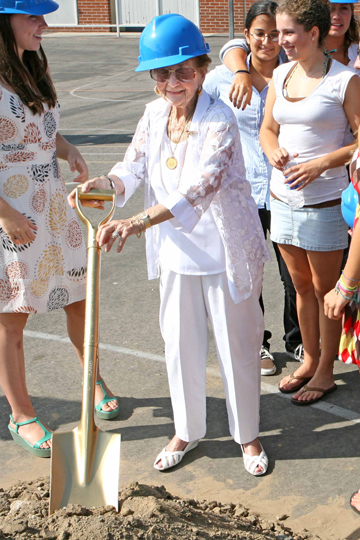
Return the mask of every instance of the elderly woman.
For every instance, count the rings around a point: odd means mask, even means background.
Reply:
[[[116,187],[118,206],[123,206],[144,180],[145,186],[145,211],[129,219],[113,221],[99,229],[98,240],[108,252],[116,242],[118,253],[122,250],[127,238],[133,234],[140,236],[145,229],[149,279],[161,276],[160,289],[161,298],[160,323],[163,336],[176,434],[155,460],[154,467],[162,471],[178,464],[206,433],[206,360],[208,348],[207,316],[212,323],[225,391],[231,436],[242,446],[245,469],[255,476],[266,473],[268,462],[267,457],[259,441],[260,350],[263,331],[263,319],[258,300],[261,288],[263,265],[268,253],[250,186],[245,177],[238,127],[232,111],[221,102],[210,98],[201,88],[211,59],[207,55],[209,48],[197,27],[181,15],[169,14],[154,18],[141,35],[138,71],[150,70],[150,75],[156,81],[155,92],[161,98],[148,105],[122,163],[117,164],[107,176],[93,179],[83,185],[82,190]],[[73,206],[73,193],[68,198]]]

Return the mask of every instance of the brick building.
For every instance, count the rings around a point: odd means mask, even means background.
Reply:
[[[54,30],[77,31],[110,31],[110,24],[116,25],[116,12],[118,12],[119,22],[122,30],[131,29],[141,30],[155,15],[171,12],[176,12],[185,16],[198,25],[203,33],[214,33],[227,34],[229,30],[229,0],[58,0],[60,7],[58,11],[47,16],[48,23]],[[234,23],[235,33],[243,32],[244,16],[255,0],[233,0],[234,10]],[[360,5],[358,4],[355,9],[360,13]],[[112,31],[117,30],[113,26]]]

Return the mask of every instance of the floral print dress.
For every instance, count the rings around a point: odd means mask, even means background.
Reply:
[[[62,307],[85,298],[86,254],[83,236],[76,214],[69,206],[66,199],[67,193],[59,168],[56,156],[56,137],[60,116],[59,104],[53,109],[45,109],[43,114],[34,115],[31,110],[23,105],[17,95],[0,86],[0,195],[7,203],[27,217],[37,227],[35,240],[23,245],[15,245],[0,226],[0,313],[41,313]]]

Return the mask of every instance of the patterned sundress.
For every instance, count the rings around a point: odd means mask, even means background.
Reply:
[[[85,298],[86,263],[86,250],[80,225],[75,212],[68,204],[66,188],[62,178],[56,156],[56,137],[60,116],[60,105],[51,110],[46,107],[43,114],[34,115],[31,110],[23,105],[17,95],[0,86],[0,197],[28,218],[37,227],[35,240],[23,245],[14,244],[0,226],[0,313],[41,313],[65,306]]]

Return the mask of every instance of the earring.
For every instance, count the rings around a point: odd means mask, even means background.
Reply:
[[[203,87],[201,87],[203,86],[199,87],[197,91],[197,95],[200,96],[201,95],[203,91]]]
[[[155,85],[154,90],[155,94],[159,96],[160,94],[161,96],[161,94],[157,86],[158,85]]]

